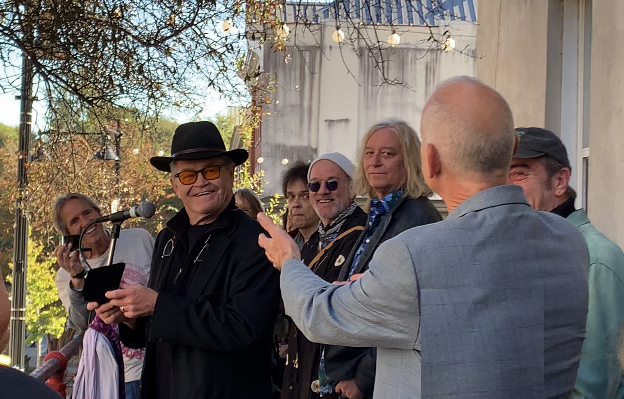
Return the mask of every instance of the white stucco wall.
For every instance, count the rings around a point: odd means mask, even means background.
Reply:
[[[354,46],[343,43],[339,45],[330,39],[336,27],[330,26],[321,27],[313,34],[310,29],[293,25],[286,51],[276,53],[270,48],[264,48],[264,71],[275,86],[275,93],[270,95],[270,103],[263,106],[266,113],[262,123],[262,150],[260,155],[265,159],[261,169],[265,172],[265,196],[280,192],[280,175],[288,167],[281,164],[282,159],[308,161],[325,152],[339,151],[355,162],[359,139],[371,125],[383,119],[395,117],[405,120],[419,131],[421,109],[437,84],[447,78],[459,75],[475,76],[475,60],[476,24],[458,22],[450,25],[451,34],[456,41],[456,51],[444,52],[436,46],[432,48],[425,40],[430,30],[421,26],[404,26],[398,31],[401,36],[401,45],[382,49],[385,80],[381,74],[374,57],[364,43],[356,41]],[[375,32],[383,44],[391,32],[390,26],[376,26]],[[362,28],[363,35],[375,33]],[[387,84],[394,81],[401,84]]]

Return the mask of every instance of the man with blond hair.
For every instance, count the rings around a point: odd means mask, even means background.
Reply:
[[[298,260],[299,254],[295,243],[264,215],[259,214],[259,220],[272,238],[261,234],[259,242],[276,268],[281,269],[281,285],[286,311],[312,341],[345,345],[369,345],[377,348],[377,368],[374,398],[569,398],[574,386],[587,315],[587,249],[579,232],[559,216],[532,210],[519,187],[505,185],[516,140],[511,109],[499,93],[472,78],[460,77],[443,83],[434,92],[423,110],[421,126],[422,142],[421,152],[423,174],[429,187],[442,197],[450,213],[445,221],[411,229],[379,246],[363,277],[346,286],[331,286],[316,277]]]
[[[431,193],[423,179],[420,160],[420,141],[414,129],[404,121],[397,119],[387,119],[370,127],[361,140],[353,185],[356,193],[360,195],[367,195],[371,198],[368,217],[365,230],[355,244],[340,273],[338,280],[344,282],[354,279],[366,271],[375,252],[381,243],[413,227],[440,221],[441,217],[435,207],[428,198]],[[329,378],[334,381],[336,391],[352,399],[373,398],[376,357],[375,348],[337,345],[325,345],[325,370]]]

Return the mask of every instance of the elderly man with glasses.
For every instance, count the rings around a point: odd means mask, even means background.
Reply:
[[[124,322],[120,324],[121,342],[130,347],[146,347],[141,393],[141,399],[156,398],[270,399],[273,394],[271,375],[273,325],[279,297],[278,278],[257,242],[257,236],[262,230],[257,222],[236,208],[233,193],[233,175],[235,166],[243,164],[249,155],[242,149],[227,151],[216,125],[209,122],[195,122],[179,125],[173,137],[170,157],[154,157],[149,161],[157,169],[171,173],[171,185],[184,206],[167,224],[158,236],[152,263],[149,288],[136,285],[122,285],[121,289],[106,293],[111,300],[109,307],[90,304],[106,322]]]
[[[354,195],[351,182],[354,172],[354,166],[344,155],[335,152],[321,155],[311,163],[307,175],[310,204],[320,219],[316,230],[302,248],[302,258],[304,263],[318,276],[329,282],[337,280],[341,268],[364,228],[367,217],[354,200]],[[321,345],[310,342],[292,323],[289,333],[288,357],[282,390],[281,399],[301,399],[318,398],[320,393],[329,393],[324,398],[332,399],[340,397],[329,388],[329,392],[321,392],[322,385],[319,381],[318,371],[321,358]]]

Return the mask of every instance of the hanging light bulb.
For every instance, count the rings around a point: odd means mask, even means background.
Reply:
[[[257,159],[257,163],[260,164],[262,164],[264,162],[264,158],[262,157],[258,157]]]
[[[283,24],[277,31],[277,34],[280,39],[286,39],[289,34],[289,28],[287,25]]]
[[[230,20],[227,20],[222,23],[222,27],[223,31],[227,33],[231,32],[232,28],[232,24]]]
[[[454,49],[455,45],[455,41],[452,37],[448,37],[444,42],[442,45],[442,50],[447,51],[451,51]]]
[[[287,158],[283,158],[285,159],[282,159],[281,163],[283,164],[281,165],[287,165],[289,161]]]
[[[396,45],[400,44],[400,36],[395,32],[397,31],[393,30],[391,35],[388,37],[387,41],[390,46],[393,47],[398,46]]]
[[[339,43],[343,41],[345,37],[345,35],[344,33],[339,26],[337,26],[335,31],[332,35],[332,40],[337,43]]]

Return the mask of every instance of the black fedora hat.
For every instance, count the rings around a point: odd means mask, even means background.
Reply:
[[[208,159],[221,156],[226,156],[232,159],[236,166],[243,164],[248,159],[248,152],[243,149],[236,149],[227,151],[220,133],[218,129],[212,122],[204,121],[186,123],[178,126],[173,136],[171,148],[171,156],[167,157],[152,157],[149,162],[156,168],[161,171],[170,172],[170,162],[180,160],[189,160]]]

